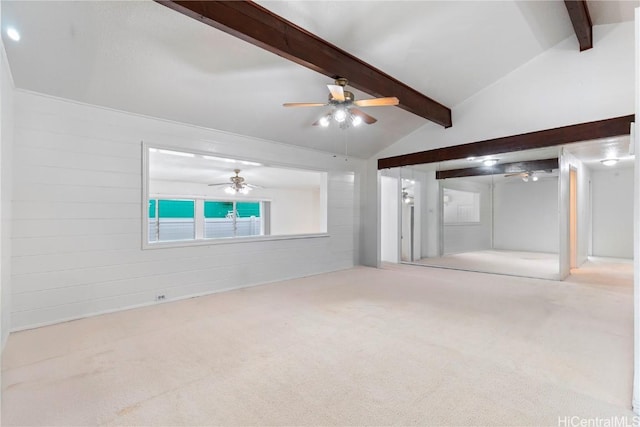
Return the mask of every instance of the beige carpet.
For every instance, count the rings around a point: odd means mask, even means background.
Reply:
[[[631,417],[632,355],[632,275],[619,274],[609,283],[590,284],[585,273],[578,284],[409,266],[394,266],[390,269],[355,268],[350,270],[112,314],[11,334],[3,359],[2,425],[529,425],[558,425],[559,417]],[[595,267],[599,278],[606,277],[606,269],[618,267],[603,263]]]
[[[452,254],[440,257],[424,258],[414,264],[470,271],[474,271],[508,275],[556,280],[559,278],[559,259],[558,254],[534,252],[491,250],[478,251]]]

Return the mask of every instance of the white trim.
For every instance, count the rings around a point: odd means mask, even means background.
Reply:
[[[149,211],[149,175],[148,171],[149,161],[149,148],[148,144],[141,140],[142,160],[142,171],[141,178],[142,182],[141,209],[142,225],[141,229],[142,234],[141,239],[142,245],[142,249],[148,249],[149,241],[148,231],[149,227],[149,219],[148,215]]]
[[[632,136],[630,143],[635,154],[634,187],[634,222],[633,226],[634,240],[634,256],[633,260],[634,268],[633,301],[634,343],[633,364],[633,378],[632,405],[633,411],[640,416],[640,293],[640,224],[639,220],[640,210],[640,152],[638,149],[638,138],[640,138],[640,131],[637,119],[633,126],[636,130],[631,132]],[[640,111],[640,77],[638,74],[640,71],[640,8],[635,8],[634,14],[635,20],[634,26],[635,54],[635,78],[634,99],[636,118]]]
[[[246,243],[267,241],[330,237],[328,232],[302,234],[258,236],[224,238],[161,242],[149,243],[148,228],[149,221],[148,214],[149,186],[149,148],[172,150],[199,155],[208,155],[212,153],[195,149],[188,149],[155,144],[141,141],[142,157],[142,250],[198,246],[206,246],[222,244]],[[153,193],[154,198],[166,198],[204,200],[228,200],[214,196],[206,196],[200,195],[196,196],[159,194]],[[262,165],[268,167],[278,167],[323,173],[327,181],[327,170],[302,167],[289,164],[276,162]],[[215,152],[216,156],[242,161],[253,161],[257,162],[260,160],[234,156],[223,153]],[[242,201],[272,201],[268,199],[252,200],[243,198]],[[329,213],[325,211],[323,216],[327,217]],[[230,197],[229,201],[239,201]]]
[[[176,194],[170,193],[165,194],[161,193],[152,193],[148,195],[150,199],[154,199],[191,200],[216,201],[229,202],[264,202],[262,201],[273,202],[272,198],[266,197],[259,197],[261,198],[251,197],[233,198],[226,194],[221,196],[205,195]]]
[[[143,249],[160,249],[184,247],[199,246],[207,246],[225,244],[246,243],[270,241],[285,240],[307,239],[314,238],[322,238],[331,237],[329,233],[318,233],[316,234],[302,234],[288,235],[266,236],[237,237],[204,239],[196,240],[172,241],[168,241],[148,243],[143,242]]]

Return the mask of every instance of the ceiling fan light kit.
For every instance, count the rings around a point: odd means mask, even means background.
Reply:
[[[322,116],[320,119],[313,123],[314,126],[328,127],[333,119],[337,123],[341,129],[347,129],[351,127],[357,127],[363,123],[370,124],[374,123],[378,120],[355,107],[363,107],[394,106],[399,104],[398,98],[394,97],[388,97],[368,99],[356,101],[353,93],[344,89],[348,82],[346,78],[337,78],[334,85],[327,85],[330,92],[328,102],[324,104],[320,103],[286,103],[282,105],[285,107],[306,107],[329,106],[333,107],[331,111]]]
[[[225,186],[224,192],[230,195],[235,195],[239,194],[246,195],[254,188],[259,188],[259,186],[253,185],[246,182],[244,177],[238,175],[242,171],[239,169],[234,169],[235,176],[230,177],[230,182],[210,184],[207,186]]]

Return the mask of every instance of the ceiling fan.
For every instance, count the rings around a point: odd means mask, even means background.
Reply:
[[[329,126],[331,119],[335,120],[339,124],[340,128],[345,129],[351,126],[359,126],[361,123],[372,124],[378,120],[355,107],[395,106],[399,104],[398,97],[387,97],[358,100],[356,101],[353,93],[344,89],[349,80],[342,78],[337,78],[334,85],[327,85],[330,93],[329,98],[327,103],[286,103],[282,105],[285,107],[309,107],[330,106],[333,108],[312,125],[325,127]]]
[[[534,174],[536,173],[532,171],[530,172],[513,173],[504,175],[504,177],[512,177],[516,176],[521,177],[524,182],[528,182],[530,179],[535,182],[536,181],[537,181],[539,177]]]
[[[504,177],[512,177],[516,176],[521,177],[521,178],[524,182],[528,182],[529,180],[534,181],[532,182],[538,181],[540,173],[550,173],[553,171],[551,170],[540,170],[538,171],[525,171],[525,172],[505,174]]]
[[[208,184],[208,186],[226,186],[224,190],[227,194],[231,194],[231,195],[240,193],[245,195],[249,193],[252,189],[257,188],[264,188],[260,186],[247,183],[244,177],[243,177],[238,174],[242,171],[239,169],[234,169],[235,176],[232,176],[229,178],[230,182]]]

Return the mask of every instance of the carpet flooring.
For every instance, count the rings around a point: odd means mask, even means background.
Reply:
[[[2,425],[484,425],[557,425],[565,417],[580,417],[573,420],[624,419],[631,423],[633,330],[632,267],[603,261],[574,281],[562,282],[401,265],[378,269],[364,267],[104,315],[11,334],[2,360]]]
[[[559,276],[559,259],[558,254],[534,252],[491,250],[478,251],[452,254],[440,257],[424,258],[413,263],[420,265],[499,274],[557,280]]]

